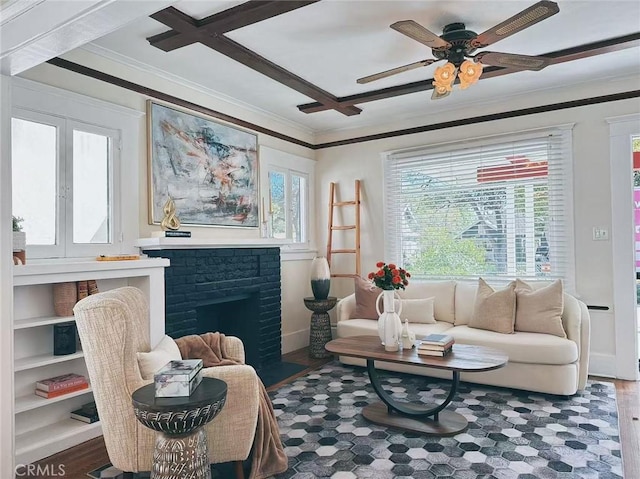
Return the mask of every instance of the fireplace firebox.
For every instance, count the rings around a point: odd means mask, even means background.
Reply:
[[[176,338],[191,334],[200,334],[210,331],[217,331],[240,338],[244,342],[247,363],[259,370],[281,362],[281,305],[280,252],[277,248],[212,248],[144,250],[149,257],[162,257],[170,259],[170,265],[165,271],[165,330],[167,335]]]

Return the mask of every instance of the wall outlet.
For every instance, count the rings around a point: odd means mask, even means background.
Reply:
[[[609,240],[609,233],[607,228],[605,228],[593,227],[593,240],[596,241],[605,241]]]

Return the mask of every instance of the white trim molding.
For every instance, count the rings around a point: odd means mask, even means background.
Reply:
[[[613,292],[613,307],[616,347],[614,376],[620,379],[633,380],[640,379],[638,368],[638,335],[634,232],[633,181],[632,136],[640,135],[640,113],[606,119],[610,129],[611,210],[612,224]]]
[[[3,75],[0,78],[0,101],[2,106],[0,110],[0,136],[3,140],[0,144],[0,207],[0,272],[2,279],[0,286],[0,381],[3,386],[0,390],[0,477],[6,478],[15,477],[14,464],[14,416],[13,412],[14,404],[13,384],[14,380],[13,369],[13,285],[11,253],[12,249],[12,236],[10,224],[12,196],[11,167],[11,87],[12,79]]]

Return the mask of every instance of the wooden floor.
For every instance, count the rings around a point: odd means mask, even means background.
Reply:
[[[640,478],[640,422],[640,382],[624,381],[593,377],[605,381],[613,382],[616,387],[619,416],[619,423],[622,445],[625,477],[629,479]],[[86,442],[45,459],[38,463],[40,471],[46,470],[48,464],[55,473],[51,475],[20,475],[20,478],[41,479],[60,479],[60,473],[55,474],[59,465],[64,465],[64,479],[86,479],[87,473],[109,462],[103,438],[99,437]],[[304,371],[268,388],[269,391],[277,389],[284,384],[317,368],[328,361],[324,359],[309,359],[307,348],[283,355],[283,360],[308,366]]]

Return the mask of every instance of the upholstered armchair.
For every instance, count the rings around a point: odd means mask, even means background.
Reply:
[[[153,381],[142,379],[136,353],[149,351],[149,312],[146,298],[141,291],[133,287],[123,287],[90,296],[76,303],[74,314],[109,457],[114,466],[126,472],[150,471],[155,440],[154,432],[144,426],[135,418],[130,396],[136,389]],[[259,380],[254,369],[250,366],[242,364],[203,369],[203,376],[217,378],[226,382],[228,387],[227,400],[223,409],[207,426],[210,463],[236,462],[236,476],[242,477],[241,461],[248,458],[253,444],[258,415],[259,397]],[[235,359],[244,363],[244,350],[242,342],[237,338],[227,336],[227,352]]]

